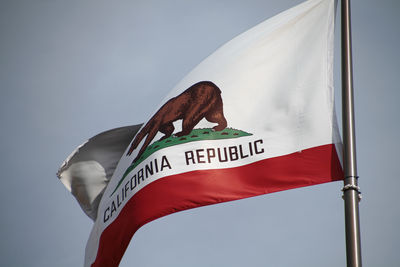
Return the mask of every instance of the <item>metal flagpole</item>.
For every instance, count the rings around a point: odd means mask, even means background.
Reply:
[[[356,160],[354,111],[353,88],[352,61],[352,54],[350,12],[350,0],[341,0],[341,20],[342,76],[342,90],[343,142],[344,146],[343,155],[343,163],[345,177],[344,181],[343,194],[345,209],[346,246],[347,264],[348,267],[362,267],[361,256],[360,227],[359,222],[359,209],[358,204],[360,197],[360,193],[358,185],[357,167]]]

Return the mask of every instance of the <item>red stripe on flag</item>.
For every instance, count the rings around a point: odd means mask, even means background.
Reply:
[[[118,266],[121,259],[133,235],[142,225],[161,217],[176,212],[197,207],[250,197],[289,189],[335,181],[343,179],[343,172],[334,145],[324,145],[283,156],[267,159],[244,166],[234,168],[213,170],[200,170],[162,178],[151,183],[140,190],[131,198],[121,211],[119,215],[103,232],[100,239],[96,260],[92,265],[93,267]]]

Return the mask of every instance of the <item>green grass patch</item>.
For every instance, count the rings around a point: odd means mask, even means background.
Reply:
[[[128,167],[123,176],[118,183],[116,187],[111,195],[112,196],[121,184],[127,175],[138,165],[151,155],[157,151],[165,148],[181,144],[198,141],[207,140],[212,140],[229,139],[242,137],[246,136],[250,136],[253,134],[239,130],[231,128],[226,128],[221,131],[215,131],[211,128],[203,128],[201,129],[193,129],[190,134],[181,137],[177,137],[173,135],[163,140],[156,141],[149,145],[139,159]]]

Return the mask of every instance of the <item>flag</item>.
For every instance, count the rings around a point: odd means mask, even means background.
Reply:
[[[333,78],[333,38],[336,0],[309,0],[270,19],[241,34],[224,45],[202,62],[175,86],[128,144],[103,192],[97,211],[97,216],[86,247],[85,266],[117,266],[121,259],[133,235],[142,225],[168,214],[192,208],[300,187],[319,184],[344,179],[338,151],[341,145],[334,109]]]
[[[60,180],[70,192],[74,195],[82,209],[92,220],[96,220],[97,216],[97,211],[100,200],[106,187],[114,172],[118,162],[130,142],[142,125],[135,125],[117,128],[99,134],[91,138],[81,145],[76,148],[67,158],[62,164],[57,174]]]

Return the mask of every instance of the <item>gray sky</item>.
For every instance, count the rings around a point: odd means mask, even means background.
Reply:
[[[3,266],[82,266],[86,242],[93,223],[81,210],[75,200],[56,177],[57,168],[73,149],[90,137],[107,129],[143,122],[177,82],[202,60],[224,43],[262,21],[303,1],[297,0],[142,1],[68,0],[0,0],[0,138],[2,181],[0,192],[1,213],[0,228],[0,257]],[[343,204],[340,190],[343,183],[338,182],[261,196],[177,213],[147,224],[135,234],[120,266],[191,266],[195,267],[214,266],[345,266],[345,246]],[[352,11],[358,165],[363,199],[360,206],[363,256],[364,266],[400,266],[400,210],[397,197],[399,185],[398,168],[400,96],[397,80],[400,68],[399,42],[400,4],[399,0],[352,0]],[[336,30],[335,67],[335,87],[340,90],[339,26]],[[340,94],[336,93],[338,107],[340,103]]]

